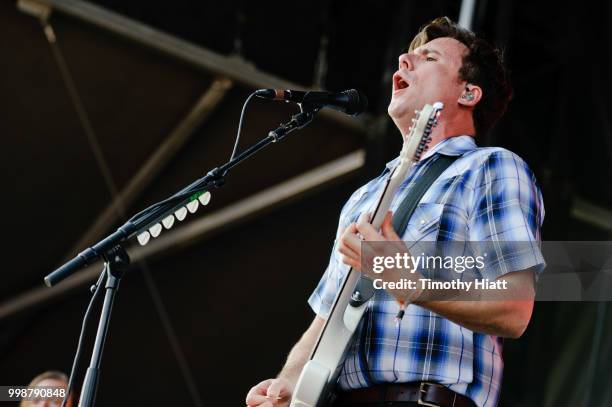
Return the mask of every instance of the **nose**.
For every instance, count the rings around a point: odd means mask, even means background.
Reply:
[[[413,62],[411,58],[409,53],[404,53],[399,56],[398,61],[398,68],[401,69],[405,69],[412,70],[413,68]]]

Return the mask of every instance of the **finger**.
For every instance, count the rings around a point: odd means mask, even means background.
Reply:
[[[397,241],[402,240],[397,234],[394,229],[392,223],[392,213],[390,210],[386,215],[381,226],[382,235],[386,240]]]
[[[270,401],[269,400],[265,395],[259,395],[255,394],[247,398],[247,405],[250,406],[261,406],[265,403]]]
[[[348,265],[354,269],[358,271],[361,271],[361,265],[359,261],[349,258],[348,257],[343,255],[341,259],[343,263]]]
[[[356,234],[357,232],[356,224],[355,222],[351,222],[341,233],[340,236],[344,235],[345,234]]]
[[[265,400],[266,391],[272,380],[273,379],[268,379],[261,382],[255,386],[250,389],[246,397],[246,403],[250,405],[251,404],[257,405],[263,401],[261,400]],[[261,398],[256,397],[261,395]]]
[[[359,217],[357,223],[370,223],[371,221],[371,213],[367,212],[362,212]]]
[[[359,233],[363,236],[363,240],[370,241],[378,241],[383,240],[381,235],[376,231],[370,223],[364,222],[358,222],[357,225],[357,229]]]
[[[349,255],[343,254],[342,253],[340,257],[343,264],[352,264],[359,261],[360,260],[356,258]]]
[[[350,247],[342,241],[341,241],[338,247],[338,251],[342,254],[354,259],[359,259],[360,255],[360,253],[359,253]]]
[[[361,251],[361,239],[357,235],[355,229],[355,233],[350,233],[347,229],[340,239],[340,245],[346,246],[355,252],[356,252],[358,256]]]
[[[280,398],[286,396],[288,392],[285,382],[281,380],[273,380],[267,390],[266,395],[269,399],[275,401]]]

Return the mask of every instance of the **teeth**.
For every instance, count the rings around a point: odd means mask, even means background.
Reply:
[[[180,221],[184,220],[187,214],[187,208],[183,207],[181,208],[174,212],[176,213],[175,214],[176,218]]]
[[[146,245],[149,241],[151,236],[149,232],[147,231],[140,233],[137,237],[137,239],[140,245],[142,246]]]
[[[170,215],[168,216],[162,220],[162,222],[163,226],[167,229],[169,229],[173,226],[175,219],[176,218],[172,215]]]

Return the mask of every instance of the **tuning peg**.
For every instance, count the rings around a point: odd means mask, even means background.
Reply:
[[[151,236],[149,232],[148,231],[144,231],[137,236],[137,239],[139,243],[141,246],[145,246],[149,241]]]

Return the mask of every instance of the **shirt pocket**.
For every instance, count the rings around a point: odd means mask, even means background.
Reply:
[[[416,208],[407,225],[406,230],[403,235],[403,240],[408,242],[431,241],[437,241],[441,218],[443,213],[444,205],[436,203],[420,203]]]

